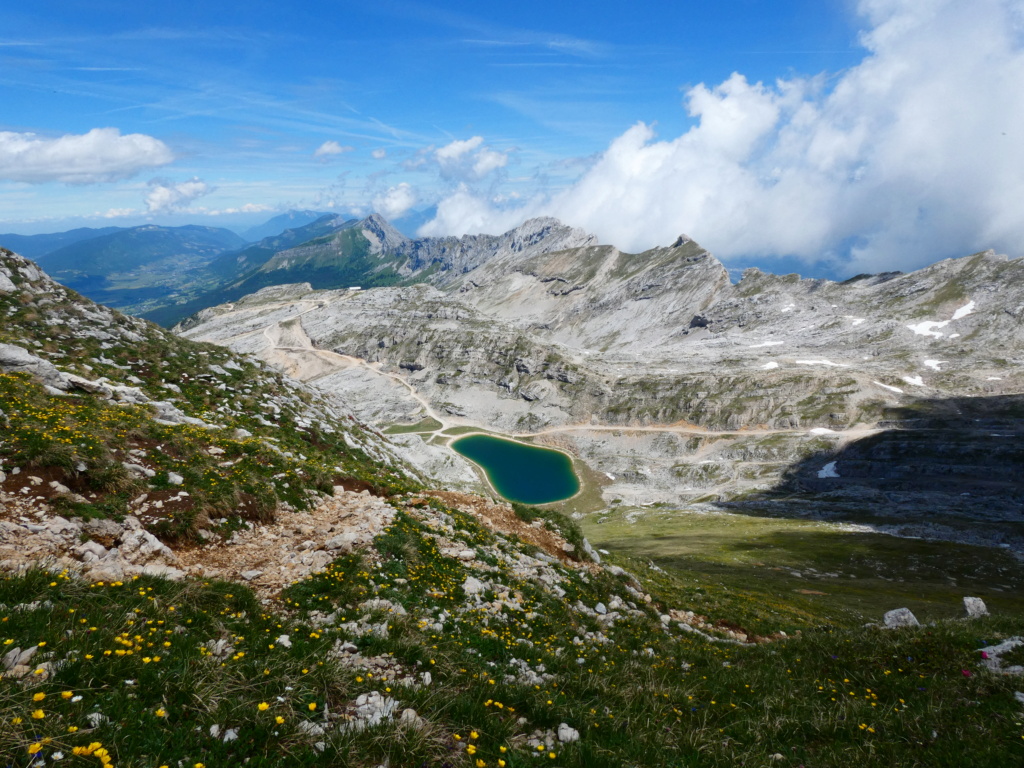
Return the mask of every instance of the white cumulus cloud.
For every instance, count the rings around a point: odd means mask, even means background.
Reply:
[[[375,149],[371,152],[371,156],[375,159],[379,159],[378,160],[386,158],[387,154],[386,150],[382,148],[377,148],[379,149]]]
[[[100,214],[102,217],[110,219],[115,218],[121,218],[140,214],[138,210],[129,208],[110,208],[104,213]]]
[[[438,203],[435,217],[417,230],[418,236],[441,236],[453,234],[501,233],[513,228],[529,217],[540,214],[542,206],[535,200],[524,207],[511,208],[499,206],[475,193],[466,184],[460,184],[456,190]]]
[[[313,156],[316,158],[325,158],[341,154],[346,152],[353,151],[354,148],[350,146],[342,146],[339,142],[332,140],[327,140],[314,151]]]
[[[151,214],[158,214],[178,212],[187,209],[191,202],[213,191],[212,187],[197,177],[184,182],[174,183],[166,180],[154,179],[149,184],[150,189],[145,198],[147,212]]]
[[[130,177],[144,169],[164,165],[173,161],[174,157],[169,147],[159,140],[144,134],[121,135],[117,128],[95,128],[84,134],[70,134],[57,138],[45,138],[33,133],[0,132],[0,179],[30,183],[59,182],[74,184],[82,184],[113,181]]]
[[[418,203],[418,196],[415,190],[405,181],[395,186],[391,187],[385,192],[374,197],[372,202],[374,210],[379,213],[386,219],[398,218]]]
[[[478,181],[494,171],[505,166],[508,161],[508,154],[485,146],[483,137],[475,136],[465,140],[456,140],[433,151],[433,155],[441,174],[442,178],[463,181]]]
[[[862,0],[857,7],[868,25],[860,40],[866,54],[858,64],[837,75],[784,79],[771,83],[751,83],[740,73],[713,87],[702,84],[687,91],[685,105],[695,124],[680,136],[659,139],[652,127],[640,122],[618,136],[578,180],[563,192],[534,198],[512,210],[461,187],[445,198],[428,228],[433,233],[498,231],[531,215],[546,213],[595,232],[602,240],[632,251],[670,243],[680,233],[689,234],[720,256],[797,256],[809,262],[827,258],[848,272],[917,267],[936,259],[992,247],[1020,255],[1024,237],[1020,200],[1024,199],[1024,3],[1020,0]],[[486,169],[480,136],[437,150],[437,160],[471,179],[478,159]]]

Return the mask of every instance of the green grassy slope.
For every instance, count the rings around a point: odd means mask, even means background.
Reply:
[[[372,455],[377,436],[346,414],[278,373],[217,346],[189,342],[148,323],[100,307],[44,278],[32,281],[13,268],[16,292],[0,293],[0,342],[19,346],[84,379],[135,388],[141,396],[113,399],[81,387],[65,394],[46,391],[42,383],[25,373],[0,373],[0,425],[0,468],[37,468],[77,493],[78,499],[66,496],[57,501],[70,512],[98,516],[125,512],[127,501],[150,488],[168,490],[170,472],[180,474],[192,500],[189,509],[166,524],[176,535],[189,536],[196,520],[206,516],[225,516],[243,510],[246,516],[263,517],[279,502],[305,507],[316,493],[330,492],[332,485],[345,482],[386,490],[411,487],[405,474]],[[166,402],[196,423],[169,423],[156,419],[153,406],[133,399]],[[141,464],[156,474],[146,481],[125,470],[124,462]],[[0,253],[0,264],[16,262]]]
[[[0,751],[13,766],[93,748],[68,764],[95,766],[101,749],[113,765],[256,765],[603,766],[713,766],[764,765],[964,766],[1007,766],[1024,760],[1024,718],[1013,694],[1017,680],[983,671],[979,648],[1024,630],[1020,617],[946,622],[914,629],[809,627],[797,635],[750,647],[713,642],[658,619],[675,576],[663,575],[650,588],[651,604],[630,594],[631,577],[556,565],[548,569],[562,596],[510,566],[524,547],[512,537],[496,535],[452,508],[405,497],[397,519],[364,556],[351,555],[285,591],[282,605],[262,606],[245,586],[218,582],[171,583],[142,576],[128,583],[88,584],[35,571],[0,582],[8,607],[0,610],[0,642],[11,649],[42,645],[32,663],[57,662],[59,669],[19,683],[0,679]],[[491,566],[481,598],[467,592],[467,576],[482,574],[459,559],[443,555],[432,537],[450,522],[453,537]],[[359,715],[368,695],[395,702],[391,714],[372,725]],[[588,608],[617,595],[631,602],[609,623]],[[557,733],[562,723],[580,733],[578,741],[560,742]]]

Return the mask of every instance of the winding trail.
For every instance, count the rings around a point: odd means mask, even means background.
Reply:
[[[455,427],[461,427],[486,433],[487,427],[462,419],[454,420],[440,414],[424,396],[403,376],[385,371],[363,359],[315,347],[301,324],[301,316],[322,306],[322,302],[302,302],[314,305],[282,322],[277,322],[260,330],[248,331],[233,338],[238,338],[262,332],[267,341],[268,350],[292,355],[300,380],[314,381],[337,371],[356,367],[397,383],[421,406],[426,416],[441,425],[433,429],[425,429],[419,434],[436,435]],[[687,423],[676,424],[639,426],[629,425],[599,425],[583,424],[554,426],[531,432],[507,433],[512,438],[527,438],[578,432],[589,433],[666,433],[709,437],[791,435],[807,435],[809,429],[753,428],[744,427],[732,430],[714,430]],[[879,427],[857,425],[831,434],[844,441],[869,436],[882,431]],[[326,370],[294,358],[309,354],[327,364]],[[307,375],[302,375],[303,369],[307,370]]]
[[[427,417],[432,418],[441,425],[431,432],[439,432],[454,426],[451,422],[436,411],[428,400],[419,393],[413,385],[400,375],[383,371],[363,359],[315,347],[303,328],[300,319],[303,314],[319,307],[321,303],[283,322],[278,322],[261,330],[271,350],[296,355],[311,355],[327,364],[327,369],[312,371],[312,375],[302,376],[303,363],[299,360],[295,361],[300,374],[297,378],[304,381],[314,381],[337,371],[354,367],[361,368],[375,375],[392,380],[407,390],[409,396],[422,407]],[[280,343],[286,339],[289,343]]]
[[[731,436],[787,434],[797,435],[810,433],[808,428],[789,429],[767,428],[741,428],[733,430],[712,430],[689,424],[683,425],[665,425],[636,426],[628,425],[569,425],[546,428],[535,432],[523,433],[515,433],[515,437],[534,437],[549,434],[583,431],[596,432],[656,432],[710,436]],[[836,430],[830,433],[836,436],[867,436],[883,431],[876,427],[858,425],[840,431]]]

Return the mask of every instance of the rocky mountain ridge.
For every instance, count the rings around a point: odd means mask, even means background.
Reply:
[[[734,285],[719,261],[686,237],[670,246],[635,255],[588,243],[562,250],[508,248],[467,271],[450,270],[432,286],[389,287],[363,291],[311,291],[308,285],[281,287],[202,313],[184,332],[188,337],[225,344],[280,363],[288,358],[293,373],[345,398],[366,418],[382,425],[434,417],[449,427],[481,427],[565,447],[608,479],[601,481],[604,502],[677,504],[789,489],[783,476],[796,466],[812,481],[836,457],[833,474],[849,477],[831,486],[848,508],[877,495],[878,462],[870,471],[840,455],[852,443],[891,429],[916,429],[915,410],[965,397],[980,411],[1013,426],[1014,396],[1024,392],[1024,261],[986,252],[948,260],[908,275],[863,276],[841,283],[749,271]],[[926,511],[937,503],[963,520],[972,516],[958,494],[985,492],[965,462],[988,454],[1010,478],[1016,453],[987,448],[980,432],[968,450],[959,438],[966,424],[949,409],[938,407],[929,445],[900,454],[908,467],[931,456],[933,465],[958,478],[941,493],[890,480],[877,509]],[[1014,484],[987,498],[1006,524],[990,541],[1024,543],[1012,526],[1020,514],[1024,492]]]
[[[648,561],[591,549],[574,522],[550,509],[522,508],[455,491],[426,489],[426,478],[461,470],[441,443],[470,420],[420,394],[427,389],[507,420],[513,403],[525,419],[571,411],[582,398],[650,397],[619,370],[631,346],[581,350],[545,340],[535,318],[504,321],[433,286],[326,292],[303,285],[275,286],[207,313],[193,330],[222,333],[220,346],[197,343],[83,299],[16,255],[0,250],[0,724],[0,753],[19,766],[98,761],[101,765],[283,764],[509,766],[624,766],[680,764],[906,764],[944,754],[1001,767],[1019,751],[1020,580],[996,555],[988,572],[1008,588],[979,599],[972,585],[947,589],[910,613],[901,593],[873,592],[868,616],[808,603],[841,574],[819,571],[794,595],[765,567],[737,586],[693,568],[678,576]],[[686,469],[792,461],[788,442],[834,442],[836,431],[760,427],[729,432],[688,425],[570,425],[540,437],[579,441],[576,453],[605,472],[603,462],[636,461],[605,493],[658,499],[658,474],[681,455],[703,456]],[[391,367],[313,343],[334,334],[364,344],[357,325],[365,313],[377,324],[368,339],[397,341],[377,349],[404,361]],[[425,415],[438,423],[391,440],[363,422],[373,400],[377,419]],[[598,337],[603,319],[567,315],[550,332]],[[952,318],[919,321],[929,333],[959,333],[967,316],[958,301]],[[814,471],[821,482],[846,475],[846,458]],[[426,329],[433,334],[421,358],[405,340]],[[451,358],[449,383],[428,366],[444,352]],[[944,413],[919,413],[928,431],[943,427]],[[520,378],[496,383],[487,376],[510,364]],[[1010,411],[1005,424],[988,417],[984,429],[1014,429]],[[734,372],[720,389],[739,403]],[[339,395],[366,389],[352,411]],[[228,350],[227,345],[259,351],[265,362]],[[532,272],[549,277],[558,254]],[[702,257],[686,264],[711,272],[714,263]],[[611,289],[634,290],[628,274]],[[993,414],[951,404],[974,418]],[[684,338],[711,333],[698,324]]]
[[[445,283],[453,276],[505,254],[533,255],[559,248],[597,242],[594,237],[565,226],[553,219],[532,220],[502,236],[480,235],[440,238],[409,239],[376,213],[361,219],[348,219],[327,215],[312,223],[264,240],[237,252],[224,253],[213,261],[209,269],[221,282],[205,293],[146,313],[148,319],[170,325],[210,306],[237,299],[266,287],[293,282],[307,282],[320,289],[401,285],[417,283]]]

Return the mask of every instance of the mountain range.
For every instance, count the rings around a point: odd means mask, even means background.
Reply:
[[[734,504],[755,494],[764,505],[799,488],[827,494],[838,514],[881,494],[875,512],[920,527],[925,509],[937,504],[961,520],[973,519],[977,494],[985,497],[999,523],[985,536],[1024,549],[1024,533],[1012,528],[1024,496],[1010,467],[1022,459],[1012,439],[1023,381],[1023,262],[988,252],[947,260],[910,274],[862,275],[840,283],[746,270],[735,284],[719,260],[684,235],[668,246],[630,255],[553,219],[534,219],[501,235],[409,239],[377,214],[353,220],[329,214],[246,246],[224,231],[197,228],[124,230],[63,248],[42,259],[78,289],[115,294],[109,283],[88,277],[104,265],[136,275],[142,251],[180,267],[167,277],[176,287],[151,299],[147,317],[169,325],[197,312],[179,327],[187,335],[256,354],[345,398],[366,419],[385,426],[426,417],[421,401],[452,424],[542,436],[590,458],[606,477],[604,497],[623,503],[643,498],[677,505],[709,500]],[[878,437],[887,425],[926,425],[928,439]],[[607,430],[635,429],[627,454]],[[342,357],[378,367],[376,374],[340,361]],[[978,480],[983,467],[1003,479]],[[886,446],[872,453],[860,439]],[[309,211],[278,224],[310,218]],[[178,252],[191,247],[189,263]]]
[[[863,276],[841,284],[749,271],[734,285],[718,260],[690,239],[631,255],[551,219],[533,220],[500,236],[410,240],[373,217],[326,223],[316,239],[248,252],[236,288],[267,286],[166,329],[97,304],[48,277],[35,263],[0,248],[0,668],[0,753],[26,766],[89,758],[116,764],[564,766],[906,765],[1009,766],[1019,752],[1024,600],[1021,468],[1023,263],[986,251],[912,273]],[[542,508],[504,503],[451,443],[471,432],[497,432],[569,452],[582,487],[574,498]],[[342,290],[276,280],[333,269]],[[195,261],[213,262],[199,244]]]
[[[79,228],[59,233],[28,235],[22,235],[10,233],[0,235],[0,242],[10,249],[31,259],[37,259],[60,248],[82,241],[114,233],[122,229],[118,227],[107,227],[103,228]]]
[[[911,274],[863,275],[841,283],[747,270],[734,285],[720,261],[684,235],[668,246],[630,255],[551,219],[533,220],[499,237],[396,239],[374,217],[317,242],[285,251],[264,264],[263,274],[279,283],[359,242],[372,279],[394,283],[371,290],[317,290],[310,282],[265,288],[242,299],[201,312],[179,328],[188,338],[223,343],[263,358],[342,397],[364,418],[382,425],[437,418],[447,427],[479,427],[559,445],[600,472],[603,503],[749,503],[773,510],[784,496],[794,514],[808,514],[798,495],[809,492],[814,514],[863,515],[869,501],[871,523],[934,536],[965,537],[1024,550],[1024,488],[1015,469],[1024,460],[1019,441],[1024,402],[1024,261],[986,252],[941,262]]]
[[[326,236],[358,226],[369,233],[386,225],[394,242],[409,239],[374,214],[362,220],[358,216],[293,209],[239,234],[227,229],[192,225],[167,227],[150,224],[131,228],[78,229],[57,233],[26,236],[14,234],[0,235],[0,243],[37,260],[63,282],[95,300],[169,325],[200,309],[241,296],[274,282],[280,275],[268,278],[266,272],[283,267],[280,261],[262,270],[263,265],[277,254],[300,245],[310,245],[310,252],[327,243]],[[294,279],[309,280],[319,287],[338,287],[355,278],[373,285],[388,284],[396,278],[378,263],[365,260],[380,251],[349,233],[317,256],[285,256]],[[400,220],[403,226],[415,226],[418,220],[411,213]]]

